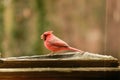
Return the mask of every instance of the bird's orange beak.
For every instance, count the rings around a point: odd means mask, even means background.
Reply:
[[[41,36],[41,39],[43,39],[43,33]]]
[[[41,40],[42,38],[45,42],[46,38],[43,33],[41,36]]]

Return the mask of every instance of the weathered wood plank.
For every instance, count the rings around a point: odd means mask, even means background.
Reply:
[[[120,79],[119,75],[120,77],[120,67],[116,68],[101,67],[97,68],[98,67],[92,68],[93,67],[90,67],[86,68],[7,68],[9,69],[4,68],[0,69],[0,79],[13,80],[22,80],[20,79],[25,80],[62,80],[60,79],[67,80],[65,79],[72,80],[77,80],[81,79],[88,80],[92,79],[95,80],[95,79],[100,80],[100,79],[104,80],[108,80],[108,79],[112,80],[113,78],[117,80],[119,80]]]
[[[119,80],[120,72],[120,67],[118,67],[118,60],[115,58],[111,56],[102,55],[87,53],[82,54],[75,52],[73,53],[61,54],[47,55],[43,55],[27,56],[17,57],[1,58],[0,61],[0,80],[62,80],[60,79],[65,80],[91,80],[110,80],[114,78],[114,79]]]
[[[0,68],[18,68],[33,67],[117,67],[118,66],[118,62],[114,60],[15,60],[17,61],[13,60],[9,60],[11,61],[4,61],[1,63],[0,64]]]
[[[30,56],[14,57],[5,58],[1,58],[0,64],[0,68],[27,68],[32,67],[30,68],[43,67],[117,67],[119,64],[117,59],[112,57],[112,56],[101,55],[88,53],[82,54],[75,52],[73,53],[62,54],[48,55],[44,55]]]

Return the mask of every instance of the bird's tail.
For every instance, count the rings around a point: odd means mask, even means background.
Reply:
[[[84,51],[71,47],[69,47],[69,50],[77,52],[84,53]]]

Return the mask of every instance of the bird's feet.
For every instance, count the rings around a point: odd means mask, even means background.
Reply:
[[[53,56],[54,54],[54,52],[50,52],[50,53],[46,55],[48,56]]]

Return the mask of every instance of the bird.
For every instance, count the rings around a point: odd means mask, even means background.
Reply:
[[[70,46],[64,41],[59,38],[53,34],[53,31],[48,31],[44,32],[41,36],[41,40],[42,38],[44,42],[44,46],[53,53],[59,52],[62,51],[70,51],[77,52],[84,53],[84,51],[74,48]]]

